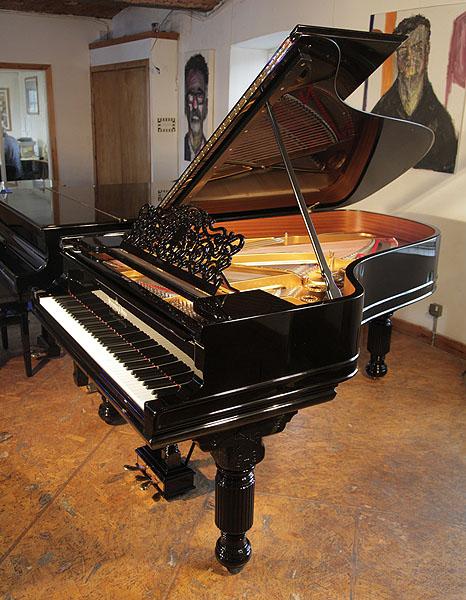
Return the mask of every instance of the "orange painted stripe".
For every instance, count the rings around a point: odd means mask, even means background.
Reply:
[[[394,65],[394,59],[393,55],[387,59],[383,65],[382,70],[382,78],[381,95],[385,94],[391,86],[393,81]],[[385,33],[393,33],[396,24],[397,12],[388,12],[385,16]]]

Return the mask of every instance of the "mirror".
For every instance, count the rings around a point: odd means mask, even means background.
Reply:
[[[53,99],[49,97],[51,89],[51,65],[28,65],[0,63],[0,111],[3,135],[0,144],[1,180],[22,187],[28,187],[36,180],[49,180],[57,178],[57,172],[53,117]]]

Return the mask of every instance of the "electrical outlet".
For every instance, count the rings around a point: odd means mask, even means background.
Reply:
[[[429,314],[434,317],[437,318],[441,316],[443,310],[443,306],[439,304],[431,303],[429,306]]]

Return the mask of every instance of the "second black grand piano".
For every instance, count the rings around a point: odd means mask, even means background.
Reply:
[[[76,236],[61,243],[66,273],[51,289],[36,291],[35,312],[72,355],[79,369],[94,381],[105,400],[101,412],[110,419],[113,410],[133,425],[145,441],[145,457],[153,456],[155,467],[171,457],[179,441],[192,440],[214,457],[218,468],[216,483],[216,524],[222,532],[216,546],[216,558],[232,572],[240,571],[252,551],[246,534],[253,522],[254,466],[265,457],[262,437],[281,431],[299,409],[333,399],[337,385],[356,374],[361,323],[380,317],[432,293],[435,285],[439,232],[427,225],[380,214],[341,209],[371,194],[415,164],[430,147],[433,133],[420,125],[364,114],[343,102],[404,40],[398,36],[297,26],[159,206],[145,206],[128,236]]]

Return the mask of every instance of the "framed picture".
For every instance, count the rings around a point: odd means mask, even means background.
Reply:
[[[11,118],[10,103],[9,88],[0,88],[0,109],[1,121],[7,131],[11,131]]]
[[[37,76],[33,76],[25,78],[26,106],[26,110],[28,114],[39,114],[38,82]]]
[[[185,165],[196,157],[212,133],[213,125],[213,86],[214,64],[214,50],[201,50],[193,52],[186,53],[184,57],[184,123],[185,121],[182,155]]]
[[[463,110],[465,97],[464,54],[464,25],[466,17],[466,4],[454,4],[375,14],[371,16],[370,30],[404,35],[408,38],[398,49],[393,57],[387,60],[376,78],[370,78],[366,93],[366,107],[376,114],[413,121],[429,127],[435,132],[435,140],[431,149],[415,168],[448,173],[454,173],[460,133],[462,129]]]

